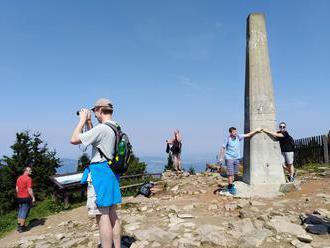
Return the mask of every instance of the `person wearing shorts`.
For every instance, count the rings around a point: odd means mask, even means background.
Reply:
[[[85,146],[92,145],[92,150],[91,163],[84,171],[81,181],[81,183],[88,183],[87,192],[87,203],[88,213],[95,216],[99,227],[101,246],[103,248],[111,248],[113,243],[116,248],[120,248],[120,222],[116,210],[116,204],[120,204],[122,200],[121,197],[119,176],[112,171],[108,164],[106,158],[113,159],[113,155],[116,141],[116,134],[109,126],[104,123],[108,122],[116,126],[116,123],[112,120],[113,106],[110,100],[102,98],[97,101],[92,109],[99,124],[93,127],[91,120],[91,115],[89,109],[82,109],[79,113],[80,120],[74,131],[70,142],[73,144],[82,144]],[[81,132],[86,124],[89,130],[83,133]]]
[[[32,178],[29,176],[33,173],[31,167],[26,167],[23,174],[17,179],[16,183],[17,201],[19,206],[18,215],[17,231],[21,233],[22,232],[27,231],[25,224],[27,218],[32,204],[33,203],[35,202],[35,199],[32,188]]]
[[[286,123],[282,121],[279,125],[279,131],[275,132],[271,132],[263,129],[264,132],[271,135],[275,138],[277,138],[280,144],[281,151],[282,157],[282,165],[284,169],[288,171],[289,175],[288,176],[288,181],[290,182],[294,182],[296,174],[294,168],[293,164],[294,162],[294,141],[292,137],[291,137],[286,129]]]
[[[220,151],[220,160],[222,164],[224,160],[227,168],[228,186],[228,188],[222,192],[228,192],[231,194],[235,195],[236,193],[236,189],[234,183],[233,185],[234,177],[234,176],[239,174],[239,168],[241,156],[240,151],[240,143],[244,138],[248,138],[261,131],[261,129],[258,129],[249,133],[241,135],[237,133],[237,129],[234,127],[230,127],[229,130],[229,135],[225,140],[223,145]]]

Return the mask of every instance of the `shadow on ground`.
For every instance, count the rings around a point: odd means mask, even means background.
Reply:
[[[46,220],[46,218],[42,218],[38,219],[36,218],[31,220],[30,219],[28,226],[29,229],[31,229],[38,226],[43,225],[44,225],[44,224]]]

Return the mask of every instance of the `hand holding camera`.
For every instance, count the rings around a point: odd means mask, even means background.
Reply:
[[[91,121],[91,115],[90,110],[86,109],[82,108],[84,109],[81,109],[78,113],[77,111],[77,115],[80,117],[80,121],[84,123],[89,122],[87,121]]]

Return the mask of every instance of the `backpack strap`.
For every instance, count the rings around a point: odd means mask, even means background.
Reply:
[[[113,158],[114,158],[117,152],[117,146],[119,134],[120,127],[108,122],[104,122],[106,123],[102,123],[109,127],[114,131],[115,135],[115,145],[114,149]],[[101,156],[101,158],[104,157],[107,161],[111,161],[112,163],[112,160],[107,157],[102,151],[100,148],[97,148]]]

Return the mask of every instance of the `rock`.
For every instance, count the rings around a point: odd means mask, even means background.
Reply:
[[[184,220],[179,218],[178,218],[176,214],[170,214],[168,215],[169,219],[170,223],[169,222],[169,227],[172,227],[177,225],[183,222],[184,222]]]
[[[219,227],[214,225],[202,225],[198,227],[197,231],[201,237],[201,242],[207,242],[212,244],[226,247],[227,245],[227,239],[223,231],[224,230]]]
[[[312,247],[308,244],[303,243],[301,242],[297,239],[296,239],[294,240],[293,240],[290,242],[294,247],[299,248],[310,248]]]
[[[208,210],[210,211],[215,210],[219,209],[218,208],[217,204],[212,204],[208,206]]]
[[[251,220],[252,219],[247,218],[236,222],[234,225],[235,230],[237,230],[240,234],[244,235],[252,233],[254,233],[256,229],[253,224]]]
[[[152,247],[161,247],[161,244],[155,241],[154,241],[151,246]]]
[[[266,239],[270,236],[272,235],[272,233],[271,231],[266,229],[261,229],[263,230],[257,230],[257,231],[250,234],[244,235],[240,240],[239,244],[239,248],[248,248],[261,247]]]
[[[306,234],[302,235],[299,235],[297,236],[298,240],[299,240],[306,243],[310,243],[314,240],[313,239],[310,235]]]
[[[239,208],[243,208],[249,204],[249,201],[245,199],[240,199],[237,203],[237,207]]]
[[[201,246],[201,242],[191,238],[187,238],[183,237],[185,238],[181,238],[177,240],[176,239],[175,246],[178,247],[199,247]]]
[[[183,210],[191,210],[195,208],[195,205],[193,204],[189,204],[191,205],[187,205],[183,207]]]
[[[180,213],[176,216],[178,216],[178,218],[183,219],[189,219],[194,218],[196,217],[192,215],[187,213]]]
[[[168,211],[178,212],[179,210],[179,208],[175,205],[171,205],[166,208]]]
[[[265,222],[269,220],[269,218],[267,214],[264,214],[257,217],[257,219],[261,221],[264,221]]]
[[[133,243],[130,247],[131,248],[143,248],[148,247],[149,243],[149,242],[145,240],[143,241],[137,241]]]
[[[323,217],[329,218],[330,220],[330,211],[327,210],[322,208],[321,208],[314,210],[313,214],[321,215]]]
[[[34,246],[34,242],[30,241],[26,241],[28,242],[25,242],[18,247],[22,248],[29,248]]]
[[[178,191],[179,187],[177,184],[176,186],[175,186],[170,190],[174,192],[177,191]]]
[[[139,211],[143,212],[147,210],[149,208],[147,206],[143,206],[139,208]]]
[[[126,232],[130,234],[133,233],[131,232],[139,228],[140,227],[140,223],[136,222],[134,223],[130,223],[124,226],[125,233]]]
[[[227,211],[232,211],[236,209],[237,209],[237,204],[229,203],[231,204],[228,204],[224,205],[224,209]]]
[[[288,222],[286,218],[276,216],[272,219],[270,221],[266,222],[266,227],[271,229],[275,231],[276,233],[277,234],[286,233],[297,236],[305,234],[305,230],[299,225]]]
[[[301,190],[300,185],[296,182],[291,182],[289,183],[281,184],[279,191],[283,193],[289,193],[287,192],[297,191]]]
[[[255,215],[255,213],[247,211],[247,210],[242,209],[242,210],[239,211],[239,216],[241,219],[248,218],[253,218]]]
[[[189,177],[190,175],[190,173],[188,172],[183,172],[182,175],[184,177]]]
[[[135,238],[136,236],[137,240],[144,241],[144,240],[151,241],[163,241],[168,243],[169,242],[173,240],[176,236],[176,234],[172,232],[170,232],[164,231],[164,230],[157,227],[152,227],[152,228],[144,230],[139,230],[135,231]],[[135,246],[138,247],[140,246]]]
[[[252,201],[249,201],[249,204],[252,206],[265,206],[266,204],[262,202],[253,200],[254,201],[250,200]]]
[[[330,195],[328,195],[323,193],[319,193],[315,196],[320,197],[326,199],[326,198],[330,198]]]
[[[65,234],[61,233],[60,234],[56,234],[55,237],[57,240],[63,240],[61,239],[65,238]]]

